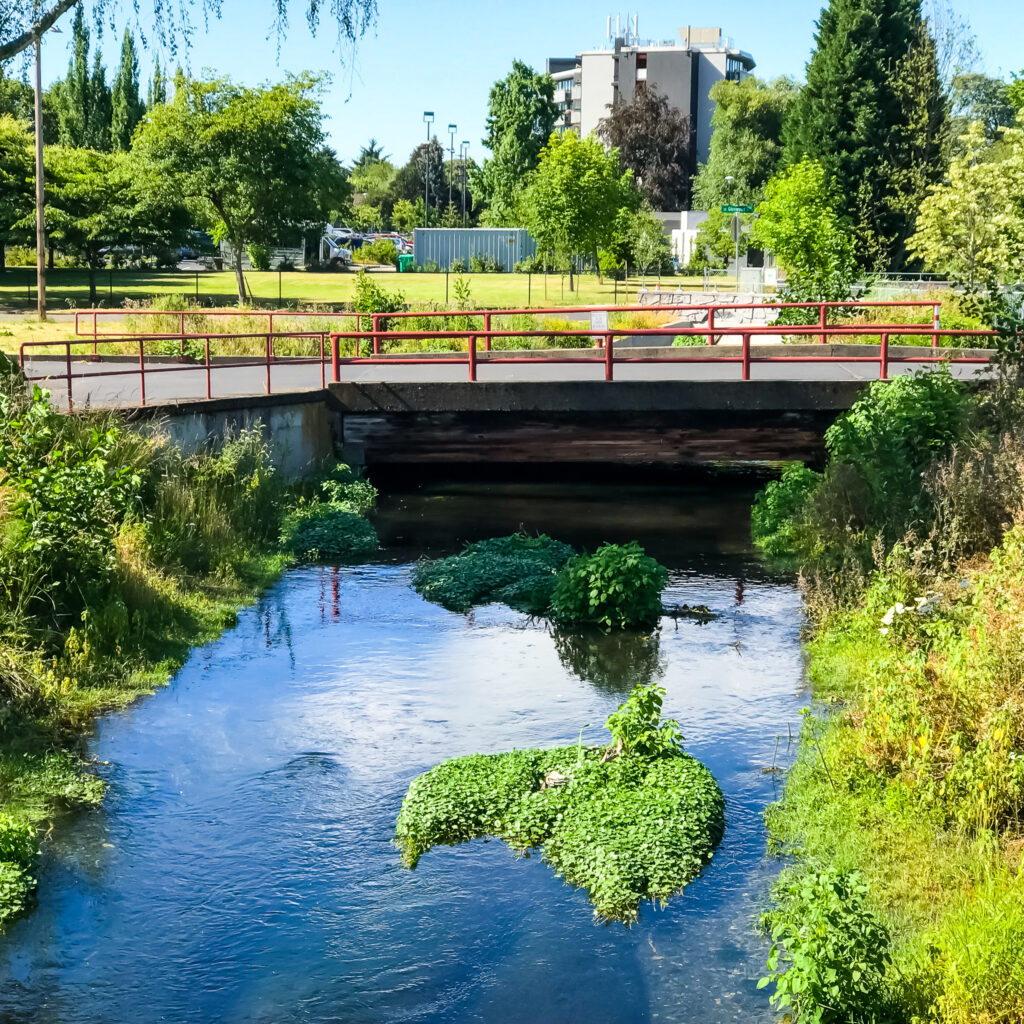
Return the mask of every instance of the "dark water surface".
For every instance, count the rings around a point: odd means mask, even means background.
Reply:
[[[111,786],[103,808],[63,820],[45,846],[39,908],[0,941],[0,1021],[30,1024],[143,1024],[147,1022],[522,1022],[526,1024],[770,1021],[766,997],[754,989],[767,949],[751,925],[778,865],[766,857],[760,814],[779,782],[763,768],[788,762],[787,735],[801,705],[800,601],[791,581],[768,576],[749,552],[747,514],[753,484],[723,480],[674,487],[522,485],[439,487],[386,498],[378,522],[390,562],[351,568],[303,568],[291,572],[222,639],[195,652],[170,687],[126,712],[102,718],[91,745]],[[585,894],[568,888],[536,857],[518,859],[498,840],[427,853],[414,873],[402,868],[391,840],[395,818],[410,778],[448,756],[575,741],[583,724],[597,743],[601,724],[637,679],[658,679],[667,689],[666,710],[681,721],[688,749],[711,767],[727,796],[727,835],[707,871],[662,911],[645,906],[635,927],[595,925]],[[671,569],[669,602],[705,603],[724,614],[708,626],[666,620],[656,640],[565,640],[503,607],[493,605],[465,618],[425,603],[410,588],[410,559],[423,550],[450,551],[462,540],[506,532],[521,525],[581,544],[638,538]]]

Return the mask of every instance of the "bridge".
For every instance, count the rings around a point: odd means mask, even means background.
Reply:
[[[984,344],[992,332],[940,330],[937,315],[931,324],[827,322],[837,304],[812,304],[813,323],[780,327],[754,322],[743,314],[751,306],[660,307],[677,318],[654,328],[608,326],[608,308],[571,310],[591,316],[591,324],[557,330],[504,325],[509,311],[459,311],[377,315],[320,314],[316,329],[282,330],[282,318],[301,314],[268,314],[267,332],[212,331],[208,313],[202,333],[188,328],[192,311],[176,313],[178,330],[172,333],[107,334],[100,331],[101,311],[88,311],[76,325],[80,338],[60,343],[25,343],[19,356],[27,377],[48,387],[53,401],[68,408],[111,407],[168,421],[181,439],[191,443],[262,418],[294,449],[293,463],[342,444],[348,458],[372,465],[539,463],[645,463],[671,466],[705,462],[818,458],[826,427],[853,402],[866,381],[944,363],[964,379],[985,374],[991,351],[963,346]]]

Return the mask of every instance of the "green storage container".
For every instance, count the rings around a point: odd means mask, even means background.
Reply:
[[[408,272],[414,264],[414,256],[411,254],[402,254],[398,256],[398,272]]]

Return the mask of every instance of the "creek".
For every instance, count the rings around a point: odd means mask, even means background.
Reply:
[[[783,782],[775,771],[792,760],[804,693],[800,598],[792,579],[767,572],[749,542],[749,506],[758,481],[720,475],[676,484],[448,484],[385,493],[377,519],[386,557],[371,565],[292,569],[219,640],[195,651],[167,689],[99,722],[88,746],[110,788],[102,808],[62,819],[44,846],[38,907],[0,939],[0,1019],[11,1024],[147,1024],[152,1021],[287,1024],[484,1021],[505,1024],[772,1021],[766,994],[755,990],[768,947],[754,923],[780,865],[766,854],[762,813]],[[500,841],[479,841],[426,853],[416,871],[404,870],[392,841],[395,818],[410,779],[450,755],[572,743],[585,724],[584,742],[600,743],[601,725],[639,679],[666,687],[665,712],[681,722],[687,749],[711,768],[727,797],[726,836],[705,873],[663,909],[645,905],[635,926],[595,924],[587,897],[556,878],[538,856],[517,859]],[[666,603],[706,604],[721,615],[711,623],[665,619],[656,638],[554,638],[546,625],[496,605],[458,616],[423,601],[410,587],[411,561],[522,527],[584,546],[637,539],[671,571]]]

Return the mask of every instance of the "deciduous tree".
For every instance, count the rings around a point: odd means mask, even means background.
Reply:
[[[631,171],[640,188],[654,209],[666,211],[690,209],[691,181],[696,169],[693,127],[688,116],[668,102],[667,97],[653,89],[640,89],[631,102],[615,104],[607,117],[600,121],[598,131],[604,142],[618,150],[622,167]]]
[[[715,105],[711,120],[712,132],[707,163],[701,165],[694,182],[694,205],[696,209],[711,211],[725,204],[753,205],[762,199],[765,184],[779,168],[783,155],[783,126],[797,99],[799,88],[791,79],[779,78],[767,84],[752,76],[738,82],[722,79],[712,86],[709,95]]]
[[[472,176],[473,191],[488,209],[487,220],[489,224],[508,225],[515,219],[516,202],[527,176],[537,165],[538,159],[554,128],[557,115],[557,106],[554,100],[554,83],[549,75],[535,72],[533,68],[517,60],[508,76],[494,84],[490,92],[484,144],[492,154]]]
[[[34,159],[32,134],[26,122],[14,118],[7,114],[0,114],[0,270],[5,269],[4,249],[7,244],[24,241],[29,234],[22,226],[30,219],[34,193]]]
[[[909,250],[921,259],[926,268],[943,273],[972,292],[1002,283],[1019,281],[1021,264],[1024,260],[1024,133],[1019,129],[1009,130],[1000,144],[993,146],[987,142],[983,122],[973,122],[962,140],[963,152],[952,160],[947,182],[933,185],[921,206],[915,233],[908,242]]]
[[[198,214],[213,225],[215,240],[226,239],[233,249],[239,303],[245,302],[246,290],[241,257],[250,244],[274,244],[282,234],[312,222],[323,223],[329,211],[338,207],[338,196],[347,199],[347,182],[333,153],[325,147],[318,77],[303,76],[262,88],[240,87],[223,78],[211,81],[180,81],[173,102],[155,107],[137,132],[134,150],[151,190],[168,189],[193,204]]]
[[[612,237],[618,212],[621,208],[638,209],[640,197],[630,172],[620,170],[618,153],[613,149],[608,152],[594,135],[581,140],[573,131],[559,135],[552,135],[521,198],[521,210],[540,251],[559,262],[570,261],[570,287],[572,287],[571,259],[579,255],[596,256]]]
[[[839,208],[839,199],[822,165],[806,157],[771,180],[765,189],[765,198],[758,206],[752,232],[753,243],[774,253],[779,264],[786,272],[785,298],[791,301],[842,301],[851,296],[856,274],[853,235]]]

